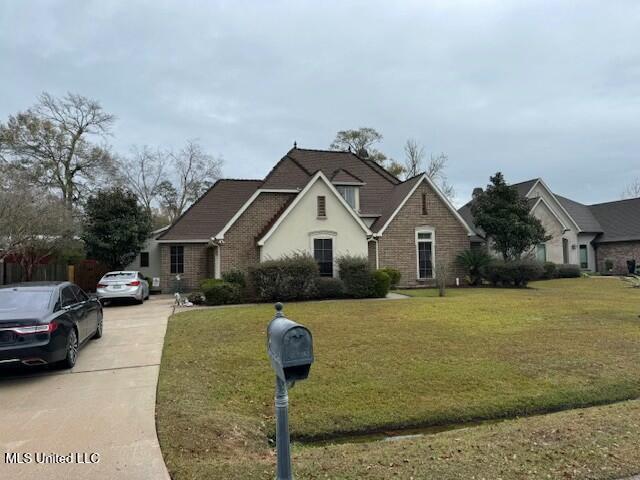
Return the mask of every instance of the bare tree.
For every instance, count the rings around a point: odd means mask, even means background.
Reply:
[[[23,270],[23,280],[27,281],[31,280],[35,267],[45,259],[61,251],[72,244],[76,227],[71,214],[61,200],[43,189],[24,183],[22,179],[10,182],[4,182],[0,191],[0,260],[9,256],[14,256],[21,265]]]
[[[165,160],[168,154],[159,150],[152,150],[149,146],[137,147],[133,146],[131,150],[132,154],[131,157],[121,159],[119,163],[121,174],[128,187],[136,194],[148,213],[152,213],[152,209],[156,200],[159,196],[160,191],[159,186],[165,179]]]
[[[108,147],[91,142],[92,138],[104,140],[109,133],[115,117],[105,112],[98,102],[79,95],[70,93],[59,99],[45,92],[39,96],[37,104],[28,110],[9,117],[7,124],[0,124],[0,159],[29,174],[32,181],[42,186],[56,190],[60,193],[66,207],[69,211],[80,197],[107,172],[111,171],[113,163]]]
[[[449,266],[448,261],[444,258],[440,256],[436,258],[435,263],[435,274],[436,284],[440,297],[444,297],[446,294],[446,286],[448,278]]]
[[[173,221],[183,213],[188,206],[199,198],[221,175],[222,159],[216,158],[205,152],[195,140],[190,140],[183,149],[177,152],[169,152],[168,157],[173,169],[174,184],[168,180],[164,180],[157,185],[159,199],[162,210]]]
[[[626,186],[624,191],[622,192],[621,197],[623,199],[635,198],[640,197],[640,177],[637,177],[630,183]]]
[[[422,170],[425,157],[425,148],[413,139],[408,139],[404,146],[405,158],[404,167],[404,171],[406,178],[410,178],[419,174]]]
[[[441,190],[448,199],[453,199],[455,195],[455,191],[452,185],[449,184],[445,173],[445,169],[448,161],[448,157],[445,153],[441,153],[437,155],[431,154],[429,162],[425,173],[435,182],[436,182]]]

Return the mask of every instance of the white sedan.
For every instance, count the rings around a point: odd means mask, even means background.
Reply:
[[[98,283],[96,291],[98,299],[102,302],[113,299],[124,298],[133,299],[140,303],[149,298],[149,285],[146,279],[140,272],[134,271],[115,271],[106,273]]]

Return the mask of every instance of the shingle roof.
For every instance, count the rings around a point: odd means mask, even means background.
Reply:
[[[598,238],[598,242],[624,241],[631,240],[640,240],[640,198],[623,200],[592,205],[590,205],[589,209],[597,219],[603,230],[603,235]]]
[[[397,185],[395,185],[390,195],[385,198],[385,204],[380,216],[373,223],[370,228],[372,232],[376,232],[380,230],[391,217],[397,208],[418,182],[422,180],[424,174],[420,174]]]
[[[559,195],[558,194],[554,194],[557,199],[578,225],[581,231],[595,233],[604,231],[602,227],[591,211],[589,206],[580,203]]]
[[[531,189],[539,179],[540,178],[537,178],[533,179],[514,184],[510,185],[516,188],[520,196],[526,196],[526,195]]]
[[[158,237],[159,241],[176,240],[207,240],[218,233],[241,207],[262,184],[262,180],[247,180],[223,179],[218,181],[183,214],[168,230]]]
[[[349,172],[348,170],[340,168],[330,177],[331,181],[335,183],[338,182],[351,183],[355,183],[364,184],[363,180]]]
[[[364,183],[360,188],[360,207],[362,215],[379,215],[385,210],[389,203],[389,197],[393,192],[394,186],[402,182],[371,160],[361,158],[350,152],[319,150],[313,150],[294,148],[275,166],[265,180],[263,188],[301,188],[306,184],[313,174],[320,170],[330,179],[337,171],[342,170]]]

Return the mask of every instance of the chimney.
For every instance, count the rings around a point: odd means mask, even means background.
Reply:
[[[483,189],[481,187],[477,187],[473,189],[472,197],[475,198],[483,193]]]

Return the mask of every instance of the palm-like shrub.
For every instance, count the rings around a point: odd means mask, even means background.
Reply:
[[[482,269],[491,263],[492,259],[486,252],[478,249],[467,249],[457,255],[456,260],[457,264],[466,269],[468,273],[467,280],[470,285],[474,285],[476,286],[480,284],[482,280]]]

